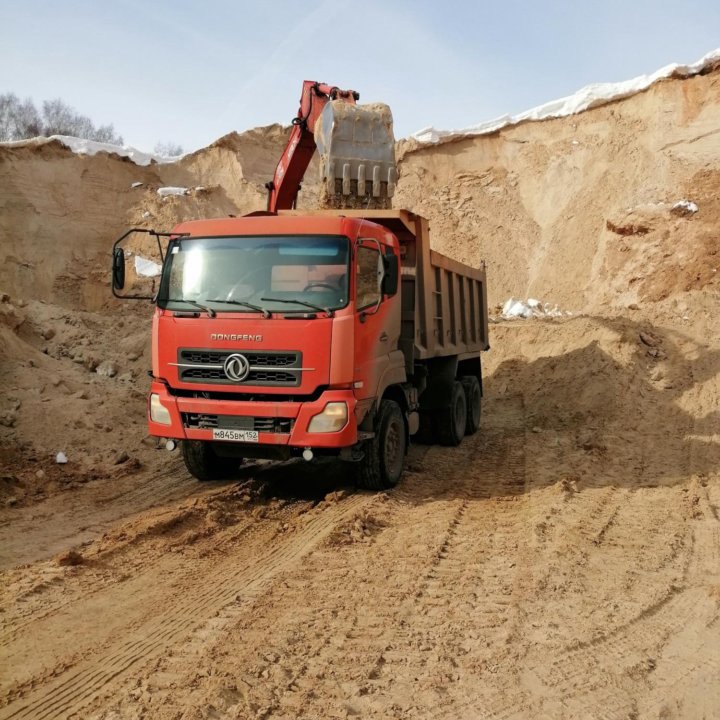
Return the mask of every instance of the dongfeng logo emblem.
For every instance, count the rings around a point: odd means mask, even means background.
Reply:
[[[242,382],[247,378],[250,372],[250,363],[244,355],[235,353],[228,356],[224,361],[223,368],[226,375],[229,379],[235,382]]]

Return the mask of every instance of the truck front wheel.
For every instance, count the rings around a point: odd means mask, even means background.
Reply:
[[[209,481],[221,479],[231,476],[243,460],[239,458],[229,458],[219,457],[215,452],[210,442],[194,440],[184,440],[182,444],[182,454],[185,465],[188,471],[192,476],[201,481]]]
[[[356,474],[358,485],[366,489],[375,490],[387,489],[395,486],[401,477],[407,445],[407,437],[404,419],[399,405],[391,400],[382,400],[376,420],[375,436],[363,446],[364,458],[357,463]]]

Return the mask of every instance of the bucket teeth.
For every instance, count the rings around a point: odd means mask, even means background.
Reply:
[[[320,172],[325,204],[335,207],[365,207],[379,209],[389,208],[391,199],[395,191],[397,176],[392,117],[389,106],[382,104],[354,105],[338,100],[327,103],[314,128],[315,141],[320,155]]]

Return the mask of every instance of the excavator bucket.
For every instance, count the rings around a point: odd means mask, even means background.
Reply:
[[[389,209],[397,180],[392,114],[388,106],[380,103],[363,105],[355,105],[338,99],[327,103],[316,123],[314,130],[315,141],[320,157],[320,173],[322,184],[321,201],[328,207],[343,208]]]

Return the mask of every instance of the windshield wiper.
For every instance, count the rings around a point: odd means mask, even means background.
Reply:
[[[295,303],[315,310],[326,313],[327,317],[333,317],[333,312],[331,309],[322,307],[305,301],[294,299],[275,298],[265,297],[261,297],[260,300],[268,302],[289,303]]]
[[[174,299],[170,302],[181,302],[189,304],[194,306],[206,312],[207,312],[208,316],[212,318],[216,317],[216,311],[202,304],[192,300],[186,299],[182,299],[178,300]]]
[[[209,299],[205,302],[215,302],[243,306],[258,312],[262,313],[264,318],[267,319],[271,317],[270,311],[265,308],[248,302],[231,299]]]

